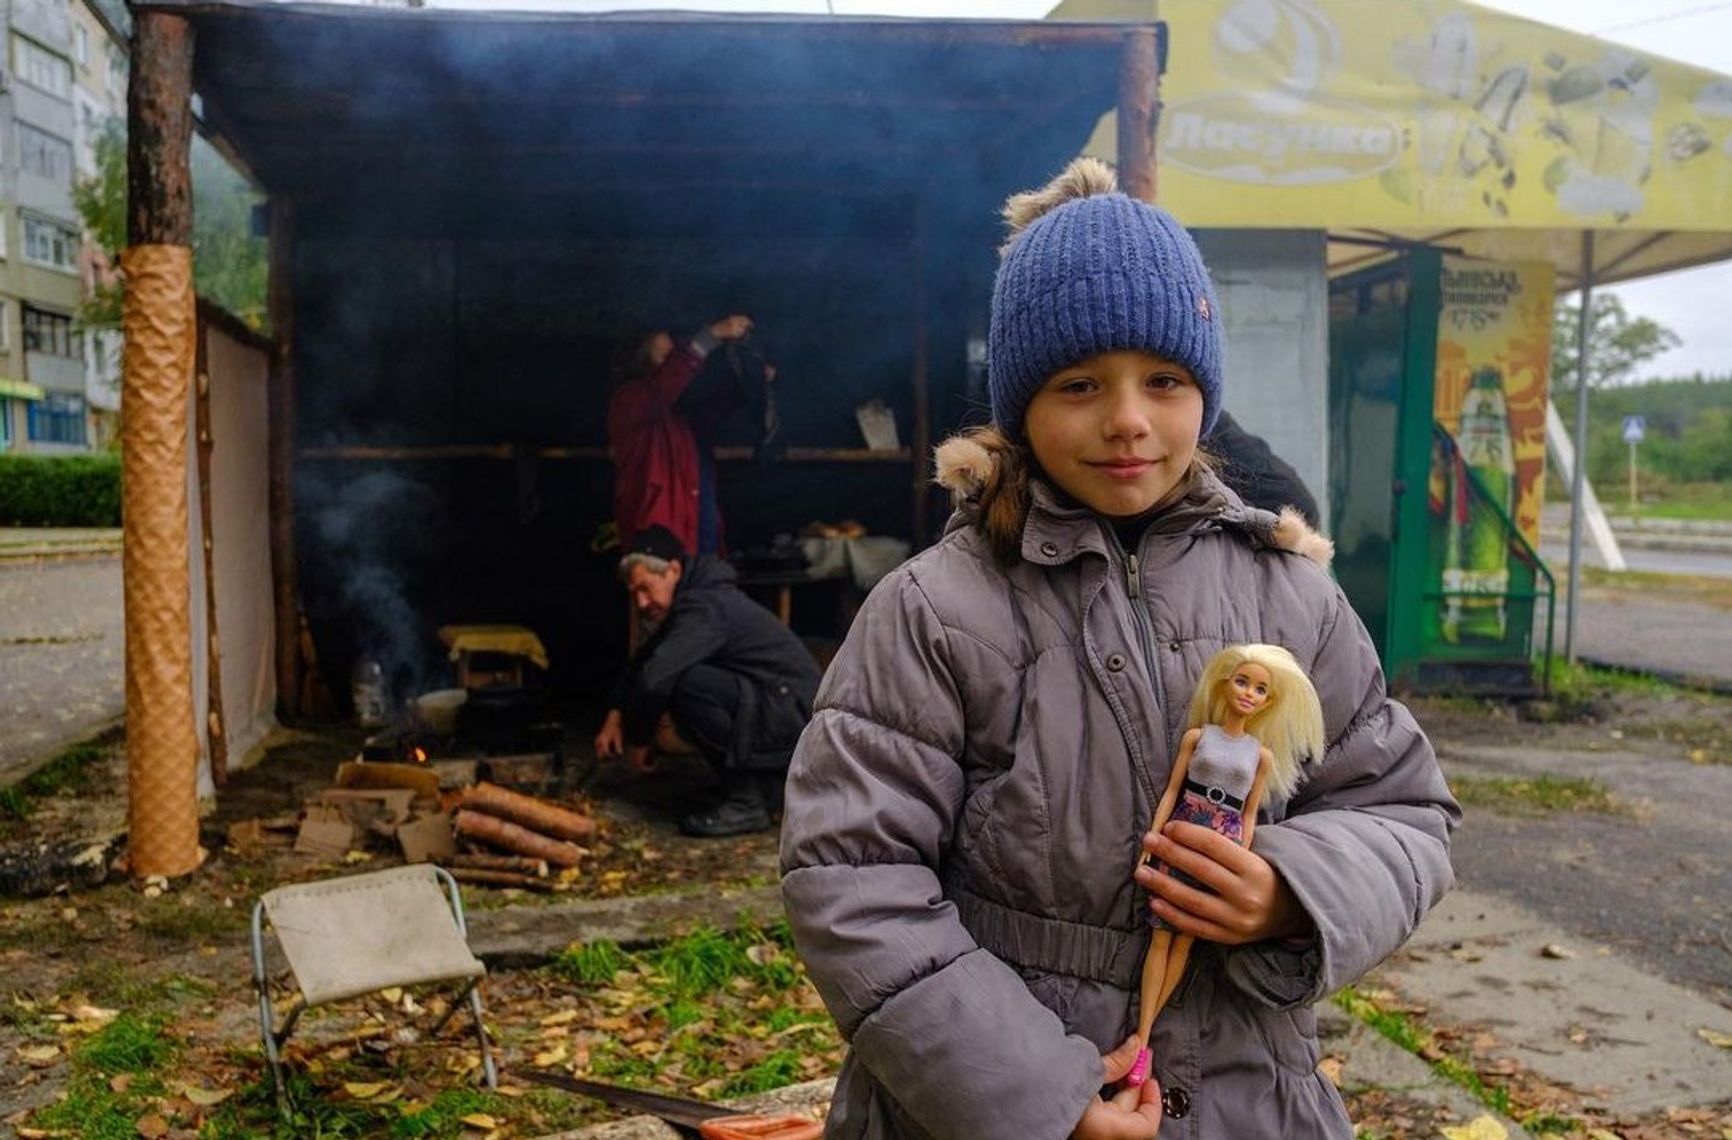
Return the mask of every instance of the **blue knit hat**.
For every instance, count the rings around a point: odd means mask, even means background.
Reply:
[[[1011,198],[1004,211],[1015,232],[1003,251],[993,294],[988,343],[988,385],[994,424],[1011,436],[1022,438],[1024,413],[1033,395],[1058,370],[1102,352],[1137,348],[1187,366],[1203,395],[1202,436],[1211,433],[1222,405],[1224,352],[1219,309],[1202,255],[1186,230],[1167,211],[1119,193],[1110,170],[1094,159],[1079,159],[1045,189]]]

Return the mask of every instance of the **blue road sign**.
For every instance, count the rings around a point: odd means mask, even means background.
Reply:
[[[1645,417],[1640,415],[1629,415],[1622,418],[1622,438],[1625,443],[1640,443],[1645,437]]]

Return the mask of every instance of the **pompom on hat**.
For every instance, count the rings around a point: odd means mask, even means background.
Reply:
[[[1213,431],[1223,396],[1224,350],[1219,308],[1205,264],[1192,237],[1168,212],[1120,193],[1113,172],[1098,160],[1082,157],[1042,189],[1011,197],[1003,211],[1012,232],[1003,249],[994,287],[988,341],[988,387],[994,424],[1014,438],[1023,438],[1023,416],[1033,395],[1056,371],[1101,352],[1141,349],[1188,367],[1203,395],[1202,437]]]

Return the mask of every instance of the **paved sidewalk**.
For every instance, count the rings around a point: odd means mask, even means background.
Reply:
[[[1576,621],[1576,654],[1589,663],[1648,672],[1669,680],[1732,694],[1732,611],[1700,602],[1660,597],[1648,599],[1633,591],[1610,594],[1596,590],[1584,590]],[[1560,653],[1563,647],[1563,606],[1560,601],[1555,645]]]
[[[1484,1028],[1502,1042],[1496,1051],[1556,1084],[1568,1086],[1614,1115],[1640,1115],[1668,1107],[1716,1104],[1732,1093],[1732,1051],[1711,1045],[1699,1031],[1732,1035],[1732,1012],[1692,990],[1671,984],[1604,947],[1588,943],[1502,897],[1457,889],[1427,918],[1410,944],[1370,977],[1447,1024]],[[1566,956],[1548,957],[1546,947]]]
[[[123,674],[124,641],[120,558],[111,555],[73,560],[0,561],[0,714],[7,730],[0,734],[0,787],[11,785],[72,742],[89,737],[117,720],[124,711]]]

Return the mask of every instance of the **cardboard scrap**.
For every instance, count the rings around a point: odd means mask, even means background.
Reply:
[[[440,813],[434,813],[398,826],[395,833],[406,863],[443,862],[455,855],[455,842],[450,817]]]
[[[333,819],[310,816],[302,824],[293,848],[296,853],[325,857],[339,857],[347,853],[353,845],[355,834],[354,826],[345,818]]]

